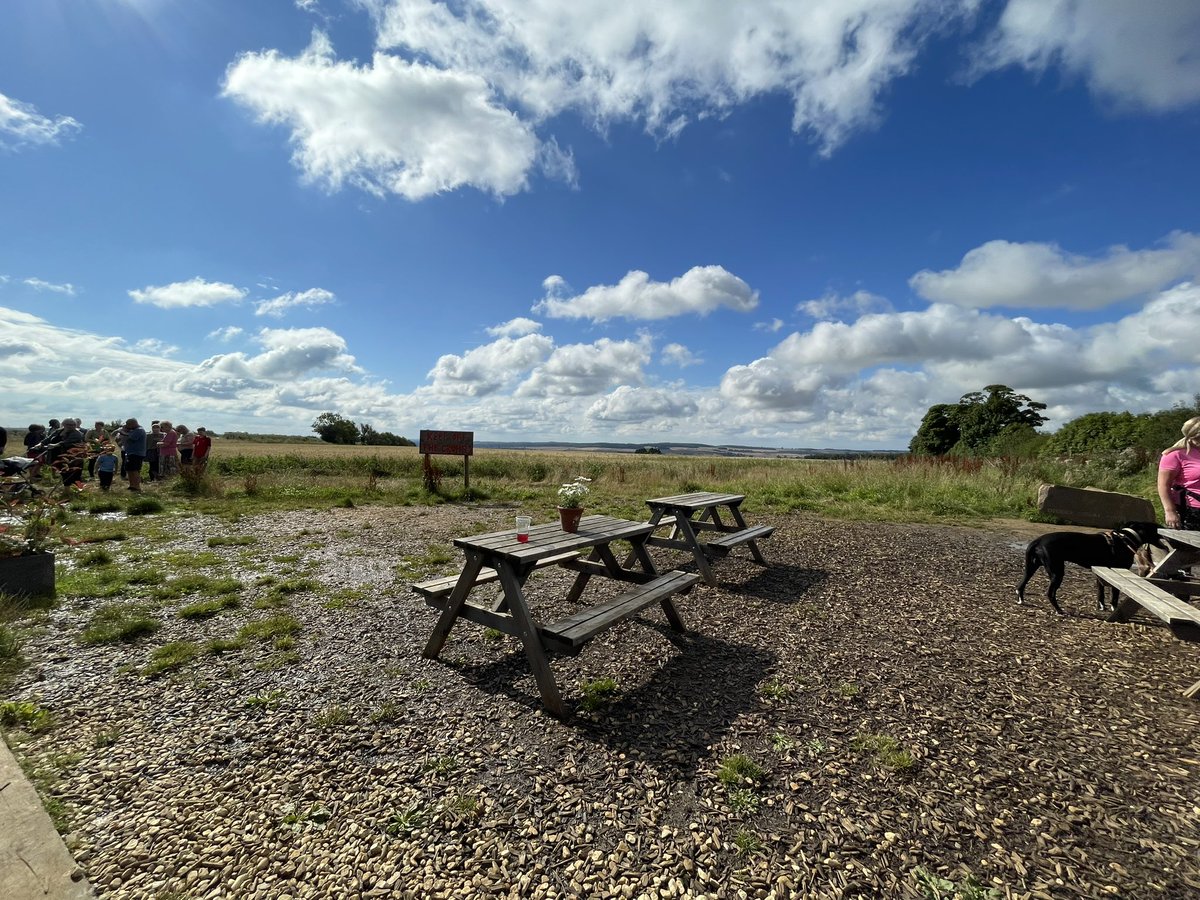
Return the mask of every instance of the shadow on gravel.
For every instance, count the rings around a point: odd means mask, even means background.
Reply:
[[[810,589],[826,581],[831,576],[828,571],[772,562],[765,568],[760,569],[754,576],[741,583],[727,583],[722,579],[721,586],[734,588],[739,592],[772,603],[784,604],[794,602],[800,598]]]
[[[648,680],[628,692],[622,692],[617,700],[592,712],[577,710],[570,721],[583,736],[613,750],[676,769],[688,777],[694,775],[700,761],[711,757],[710,745],[719,742],[737,718],[758,705],[758,686],[777,661],[775,655],[756,647],[695,633],[679,635],[660,623],[645,622],[675,644],[680,652],[651,674]]]

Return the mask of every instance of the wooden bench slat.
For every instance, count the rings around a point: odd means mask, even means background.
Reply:
[[[1175,634],[1185,640],[1200,640],[1200,610],[1170,594],[1129,570],[1093,566],[1092,572],[1098,579],[1116,588],[1131,601],[1169,625]],[[1123,621],[1131,614],[1122,604],[1112,615],[1112,620]]]
[[[636,587],[603,604],[586,609],[539,629],[543,636],[568,648],[578,648],[601,632],[653,604],[690,588],[701,579],[701,575],[673,570],[647,583]]]
[[[410,589],[429,598],[448,597],[459,579],[461,573],[421,582],[410,584]],[[577,551],[569,551],[557,555],[546,557],[536,561],[531,568],[537,569],[566,562],[577,559],[581,554]],[[483,567],[474,582],[476,586],[495,582],[498,578],[498,573],[490,567]]]
[[[770,537],[775,530],[775,526],[759,525],[735,532],[731,532],[720,537],[709,540],[705,543],[706,547],[726,552],[738,545],[762,538]]]

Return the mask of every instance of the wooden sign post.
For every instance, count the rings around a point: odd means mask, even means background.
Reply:
[[[473,432],[421,430],[419,440],[419,453],[425,455],[427,469],[430,463],[429,455],[447,455],[462,456],[464,461],[464,490],[469,492],[469,459],[473,454]]]

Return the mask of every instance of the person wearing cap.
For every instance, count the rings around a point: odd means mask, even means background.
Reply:
[[[140,492],[141,488],[141,471],[145,456],[147,443],[145,429],[139,425],[137,419],[130,417],[125,424],[125,438],[124,449],[125,467],[129,482],[128,490]]]
[[[1164,452],[1160,458],[1157,484],[1158,494],[1163,506],[1165,524],[1170,528],[1190,530],[1200,530],[1200,415],[1186,420],[1181,427],[1183,437]]]

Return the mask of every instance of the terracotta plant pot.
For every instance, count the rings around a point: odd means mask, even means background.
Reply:
[[[49,552],[40,552],[28,555],[0,558],[0,592],[12,595],[34,597],[55,595],[55,579],[54,554]]]
[[[573,533],[577,532],[580,519],[583,513],[582,507],[570,508],[559,507],[558,510],[560,517],[561,527],[564,532]]]

